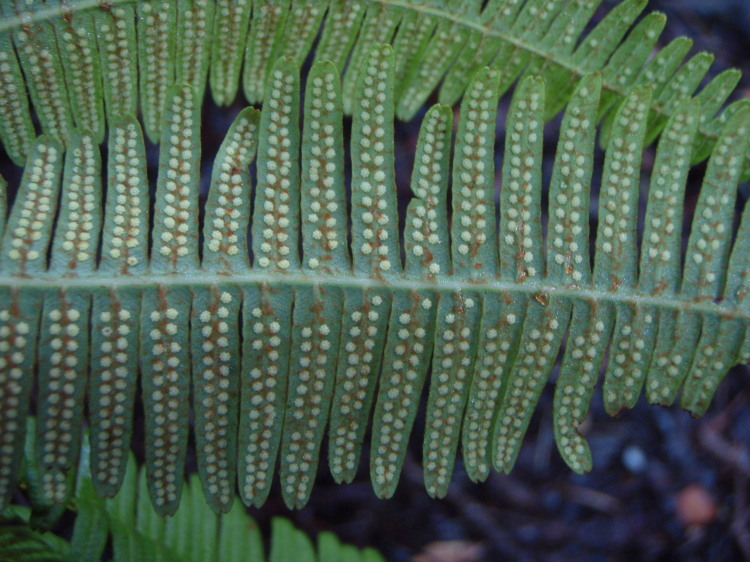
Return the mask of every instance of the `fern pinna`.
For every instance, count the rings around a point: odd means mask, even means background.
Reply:
[[[76,465],[86,405],[94,486],[101,495],[113,496],[122,484],[130,443],[136,386],[142,388],[147,478],[152,501],[160,513],[174,513],[179,504],[191,416],[200,479],[209,504],[218,512],[230,510],[236,487],[247,505],[265,502],[277,465],[287,505],[302,507],[310,495],[325,433],[328,437],[328,464],[336,481],[352,480],[371,424],[370,471],[375,493],[386,498],[395,490],[422,392],[428,387],[423,455],[426,488],[432,496],[445,495],[460,441],[466,471],[474,481],[512,468],[535,404],[566,340],[555,392],[554,427],[560,454],[575,472],[591,469],[589,446],[578,432],[602,368],[605,406],[611,414],[634,405],[643,388],[652,403],[671,404],[681,389],[682,406],[702,414],[729,366],[750,361],[750,221],[746,208],[736,236],[733,232],[737,187],[747,168],[750,111],[741,100],[713,118],[739,77],[729,70],[692,96],[707,67],[705,54],[680,65],[687,51],[685,41],[672,43],[646,64],[664,18],[646,15],[622,41],[645,2],[624,1],[575,46],[598,1],[474,2],[451,7],[441,2],[265,2],[252,5],[199,1],[110,3],[84,11],[69,3],[33,3],[9,14],[2,42],[2,88],[9,94],[2,139],[11,157],[27,163],[0,245],[0,499],[8,501],[20,465],[26,416],[32,400],[37,414],[36,455],[48,500],[62,503],[68,492],[68,471]],[[438,103],[423,118],[404,227],[399,228],[394,173],[393,115],[411,116],[443,75],[442,101],[464,96],[455,134],[451,107]],[[200,109],[206,79],[217,102],[233,100],[241,75],[248,100],[265,100],[262,113],[250,107],[238,115],[217,154],[205,203],[200,202]],[[542,209],[542,123],[566,105],[546,209]],[[680,256],[685,187],[690,165],[710,155],[684,258]],[[494,142],[498,97],[519,77],[508,116],[499,205],[495,198]],[[606,158],[601,175],[595,248],[590,247],[589,214],[596,128],[601,119]],[[641,153],[660,131],[642,231],[638,233]],[[160,139],[156,193],[150,195],[142,128],[134,116],[139,100],[146,136]],[[322,20],[326,22],[305,87],[302,111],[300,65]],[[345,182],[344,111],[351,112],[351,182]],[[36,139],[23,88],[27,88],[44,134]],[[79,56],[97,53],[85,74]],[[107,163],[99,152],[107,124]]]

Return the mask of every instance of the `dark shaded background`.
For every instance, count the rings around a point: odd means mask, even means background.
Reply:
[[[735,368],[722,385],[707,415],[698,421],[676,408],[649,407],[642,398],[636,408],[613,420],[604,413],[599,392],[595,396],[585,430],[594,454],[594,470],[586,476],[575,475],[563,464],[554,446],[551,417],[554,382],[548,383],[531,424],[515,469],[509,476],[491,474],[486,483],[474,484],[467,479],[459,460],[447,498],[433,501],[423,489],[420,464],[423,409],[418,417],[401,483],[392,500],[377,500],[370,485],[366,453],[356,480],[346,487],[334,484],[323,461],[318,482],[307,507],[294,513],[286,510],[276,484],[264,509],[250,511],[268,536],[271,516],[284,515],[313,536],[326,529],[336,532],[343,541],[380,549],[389,561],[567,560],[600,561],[651,560],[750,560],[750,367]],[[750,96],[750,0],[651,0],[649,9],[665,11],[669,20],[659,46],[677,36],[686,34],[695,40],[693,51],[708,50],[716,55],[711,77],[727,67],[739,67],[745,74],[738,95]],[[203,176],[207,183],[214,153],[232,120],[243,104],[239,101],[228,109],[218,109],[209,102],[204,112]],[[413,150],[416,143],[419,119],[397,126],[397,180],[401,193],[407,196]],[[12,187],[20,181],[20,169],[1,161],[0,168]],[[553,125],[547,126],[547,174],[551,169],[556,133]],[[498,120],[497,162],[501,164],[505,110],[501,108]],[[702,170],[700,165],[692,176],[688,205],[694,204]],[[157,150],[150,146],[151,178],[155,177]],[[596,19],[618,2],[605,0]],[[748,184],[741,186],[741,201],[748,199]],[[643,159],[647,174],[651,158]]]

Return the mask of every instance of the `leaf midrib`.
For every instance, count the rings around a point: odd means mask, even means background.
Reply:
[[[727,320],[750,321],[750,311],[745,311],[738,307],[706,300],[685,299],[678,296],[655,296],[642,294],[635,290],[619,289],[616,293],[591,287],[563,286],[528,279],[522,283],[495,279],[480,279],[470,280],[444,276],[436,280],[414,279],[408,277],[383,279],[356,276],[349,274],[317,275],[301,272],[276,273],[265,271],[251,271],[236,273],[210,273],[203,270],[184,274],[98,275],[83,277],[24,277],[0,276],[0,290],[33,289],[59,291],[78,289],[100,290],[104,288],[143,288],[162,286],[175,288],[209,286],[214,284],[247,285],[267,284],[272,286],[311,287],[316,286],[360,289],[406,291],[421,291],[445,293],[457,291],[501,296],[510,293],[516,293],[532,296],[544,295],[550,298],[568,298],[574,301],[617,304],[672,310],[693,313],[718,315]]]

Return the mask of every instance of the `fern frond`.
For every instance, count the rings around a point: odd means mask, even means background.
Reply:
[[[221,106],[235,99],[240,82],[246,99],[252,103],[263,101],[267,75],[277,57],[287,56],[302,64],[320,30],[321,38],[314,59],[332,61],[343,74],[344,111],[351,114],[361,63],[375,44],[393,43],[396,63],[395,88],[397,116],[410,120],[441,82],[439,100],[451,105],[461,97],[475,72],[488,64],[501,72],[500,93],[506,92],[519,77],[541,75],[548,86],[543,118],[548,119],[565,107],[583,75],[602,71],[602,101],[599,118],[604,117],[604,147],[618,106],[633,89],[643,84],[655,84],[649,110],[647,142],[652,142],[685,99],[700,99],[700,125],[692,160],[694,164],[708,156],[728,115],[719,111],[738,83],[737,71],[725,71],[695,93],[712,63],[712,55],[703,52],[687,59],[692,41],[678,37],[649,60],[664,25],[664,15],[653,12],[637,22],[647,0],[625,0],[616,5],[589,33],[584,34],[601,0],[446,1],[440,0],[372,0],[368,2],[332,0],[265,0],[261,1],[193,0],[176,4],[154,0],[23,2],[7,2],[0,25],[1,88],[9,121],[0,125],[0,138],[14,160],[20,165],[29,151],[34,131],[24,93],[28,90],[43,132],[65,143],[73,127],[90,130],[101,141],[105,109],[107,120],[141,109],[147,134],[153,141],[158,137],[167,88],[174,82],[191,84],[200,101],[208,81],[214,100]],[[741,177],[750,177],[747,163]]]
[[[747,210],[734,240],[732,234],[738,183],[750,139],[750,109],[735,105],[711,154],[693,221],[684,267],[679,258],[685,185],[701,119],[700,100],[681,102],[666,125],[657,149],[640,244],[637,236],[642,152],[648,140],[653,90],[637,86],[618,106],[610,128],[601,185],[593,269],[590,265],[589,218],[596,123],[605,90],[599,73],[584,77],[574,89],[564,116],[549,192],[547,237],[541,227],[543,124],[548,90],[542,77],[528,76],[519,83],[510,106],[498,211],[494,183],[495,120],[503,73],[488,67],[475,74],[462,103],[450,179],[451,109],[441,104],[429,110],[421,127],[405,225],[399,228],[394,170],[395,53],[387,43],[368,50],[352,93],[351,186],[345,186],[343,108],[347,94],[331,62],[315,63],[308,77],[301,116],[299,62],[283,56],[268,70],[263,113],[249,108],[240,113],[217,154],[206,203],[199,203],[200,158],[199,99],[191,84],[176,84],[166,96],[152,220],[142,133],[134,117],[113,117],[107,161],[107,198],[101,219],[101,163],[93,132],[71,130],[65,152],[56,140],[43,136],[34,143],[0,248],[0,424],[0,495],[7,502],[19,469],[25,420],[36,375],[38,416],[36,458],[44,503],[57,504],[70,495],[69,472],[76,464],[87,385],[93,487],[104,496],[134,494],[125,471],[136,383],[140,379],[145,414],[146,486],[158,514],[179,514],[163,527],[166,535],[200,503],[180,504],[191,411],[193,416],[199,478],[210,507],[230,513],[236,484],[243,502],[260,506],[267,498],[278,459],[282,494],[289,506],[301,507],[310,497],[325,431],[329,434],[328,464],[336,481],[351,481],[358,466],[368,424],[372,419],[371,477],[378,496],[393,494],[425,383],[429,384],[423,452],[426,488],[432,496],[445,495],[460,442],[468,473],[475,481],[512,468],[532,412],[567,337],[554,405],[555,437],[564,460],[579,473],[592,467],[587,443],[578,433],[605,357],[604,400],[610,414],[634,405],[644,383],[650,401],[669,404],[682,386],[682,405],[701,414],[728,368],[748,358],[749,307]],[[256,176],[247,170],[257,151]]]
[[[187,484],[180,506],[173,517],[166,518],[155,512],[148,499],[148,485],[145,471],[137,469],[135,459],[130,455],[123,490],[113,499],[103,501],[93,494],[84,468],[81,472],[76,496],[77,512],[74,534],[82,530],[97,507],[103,512],[97,536],[89,531],[88,536],[101,549],[92,559],[99,559],[107,537],[111,534],[115,560],[151,560],[155,559],[200,561],[221,560],[283,560],[336,560],[344,552],[351,552],[353,560],[383,561],[381,555],[371,548],[360,549],[340,543],[334,535],[328,533],[319,535],[317,553],[310,538],[286,519],[277,517],[271,521],[270,551],[266,557],[260,528],[239,503],[222,516],[213,513],[200,495],[198,478],[194,476]],[[73,552],[77,545],[73,540]]]
[[[271,520],[270,554],[266,558],[260,528],[239,503],[225,515],[215,514],[200,495],[198,478],[194,475],[187,485],[179,508],[172,518],[167,518],[157,514],[150,502],[146,471],[138,468],[132,453],[128,456],[126,473],[120,493],[114,499],[104,500],[98,495],[90,475],[88,438],[83,439],[81,461],[74,484],[71,477],[75,471],[70,471],[67,476],[75,490],[67,506],[54,506],[54,519],[41,526],[40,515],[46,515],[37,502],[38,489],[45,484],[34,476],[34,438],[31,434],[26,442],[26,452],[33,453],[24,460],[28,467],[23,493],[30,499],[31,508],[12,504],[0,512],[0,559],[52,561],[77,559],[101,560],[107,543],[111,543],[113,560],[209,561],[214,560],[308,560],[312,562],[344,559],[382,562],[382,556],[372,548],[359,549],[342,543],[331,533],[320,533],[317,552],[310,538],[287,520],[278,517]],[[72,537],[69,542],[50,532],[44,532],[63,516],[63,510],[74,517]],[[28,424],[33,435],[34,418],[28,418]]]
[[[18,560],[48,562],[64,562],[70,559],[71,551],[70,546],[67,542],[50,532],[43,532],[30,528],[29,523],[31,515],[29,508],[14,505],[7,508],[0,513],[0,556],[5,560]]]

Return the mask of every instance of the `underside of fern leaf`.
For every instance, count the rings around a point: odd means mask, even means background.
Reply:
[[[664,14],[651,13],[639,20],[648,0],[624,0],[592,26],[602,0],[415,0],[186,0],[177,4],[163,0],[9,0],[0,5],[0,92],[3,98],[0,138],[10,157],[19,164],[25,162],[35,135],[28,99],[36,111],[42,131],[65,143],[73,128],[88,129],[101,141],[105,124],[116,115],[141,110],[147,137],[157,141],[168,88],[173,82],[192,84],[200,101],[207,86],[217,105],[229,105],[241,89],[249,103],[262,102],[270,66],[283,55],[301,64],[310,53],[317,33],[322,33],[313,58],[333,62],[343,73],[343,108],[349,114],[354,106],[354,93],[362,61],[374,44],[393,43],[395,60],[395,106],[398,117],[410,120],[438,86],[440,103],[454,104],[463,94],[474,73],[485,65],[498,69],[500,93],[507,91],[520,76],[541,75],[549,86],[543,115],[546,120],[563,109],[583,75],[602,72],[602,99],[596,119],[604,119],[603,140],[607,139],[617,110],[628,93],[642,84],[652,85],[646,140],[653,141],[683,101],[695,96],[701,118],[690,161],[697,162],[708,157],[722,127],[734,113],[747,105],[747,100],[738,101],[719,112],[739,82],[740,73],[732,68],[719,74],[696,93],[714,58],[706,52],[687,58],[692,42],[680,36],[651,57],[665,23]],[[750,178],[750,165],[745,161],[742,178]]]
[[[38,416],[36,455],[47,501],[65,501],[84,422],[91,428],[91,474],[97,492],[112,497],[122,485],[131,436],[135,391],[140,383],[145,415],[146,472],[151,500],[159,513],[174,513],[179,506],[191,416],[201,485],[210,506],[219,513],[230,510],[236,486],[245,504],[262,505],[278,468],[284,501],[299,508],[309,499],[326,433],[330,472],[340,483],[352,480],[369,434],[371,483],[379,497],[394,493],[422,395],[427,397],[423,458],[426,488],[433,497],[446,494],[459,445],[468,474],[476,481],[512,468],[535,405],[566,340],[555,392],[554,431],[561,456],[578,473],[592,468],[588,445],[578,432],[602,369],[605,406],[611,414],[634,405],[643,388],[651,403],[672,404],[681,388],[681,405],[701,415],[729,366],[750,361],[750,221],[747,203],[738,230],[733,232],[737,192],[750,142],[750,110],[739,103],[719,117],[708,148],[704,110],[722,104],[728,92],[717,86],[691,99],[637,81],[627,93],[613,90],[605,62],[643,4],[625,1],[601,25],[618,38],[603,55],[599,27],[568,56],[591,73],[573,81],[577,67],[567,62],[565,81],[553,54],[523,48],[532,42],[563,53],[529,11],[541,3],[490,2],[482,12],[470,1],[464,16],[483,22],[459,33],[481,51],[503,51],[513,67],[473,67],[455,46],[455,66],[436,70],[437,78],[464,65],[466,83],[453,144],[453,111],[442,103],[431,108],[422,121],[404,227],[400,229],[394,170],[393,114],[427,96],[436,83],[414,60],[404,67],[406,7],[388,2],[332,2],[326,13],[343,27],[325,27],[318,50],[336,58],[341,41],[353,50],[342,82],[337,65],[319,58],[303,83],[299,70],[307,35],[293,48],[277,39],[283,25],[308,33],[292,16],[317,2],[260,4],[245,42],[245,62],[265,83],[244,82],[247,96],[264,100],[263,112],[248,108],[238,115],[216,157],[205,204],[200,202],[200,103],[206,72],[218,101],[232,100],[239,67],[208,68],[210,49],[243,51],[227,37],[213,44],[197,31],[228,16],[224,4],[197,1],[180,4],[168,33],[190,28],[192,32],[160,42],[179,51],[173,64],[139,45],[139,65],[161,65],[179,81],[141,106],[147,136],[159,135],[159,169],[151,196],[142,130],[127,99],[138,90],[123,77],[104,80],[104,112],[108,124],[107,187],[103,202],[99,109],[74,126],[57,125],[25,147],[26,166],[0,245],[0,500],[8,502],[21,460],[26,415],[33,402]],[[435,20],[416,27],[424,35],[410,56],[439,66],[443,37],[453,37],[462,20],[446,22],[441,2],[413,8]],[[684,195],[692,159],[710,154],[684,257],[681,253]],[[542,186],[543,121],[555,104],[566,104],[551,182]],[[521,72],[508,115],[498,205],[495,184],[495,123],[499,96]],[[546,3],[553,28],[577,21],[598,2]],[[641,154],[661,127],[640,234]],[[603,128],[607,156],[602,171],[593,169],[597,122],[610,109]],[[589,210],[593,175],[601,175],[595,245],[591,245]],[[646,18],[618,48],[633,51],[658,25]],[[351,182],[345,182],[344,111],[351,111]],[[39,7],[38,30],[40,42],[55,28],[53,6]],[[666,51],[658,64],[679,67],[680,45]],[[54,91],[39,88],[33,102],[53,105]],[[137,23],[157,26],[144,2]],[[129,50],[128,24],[117,25]],[[361,27],[354,47],[347,26]],[[180,52],[189,36],[201,43]]]

